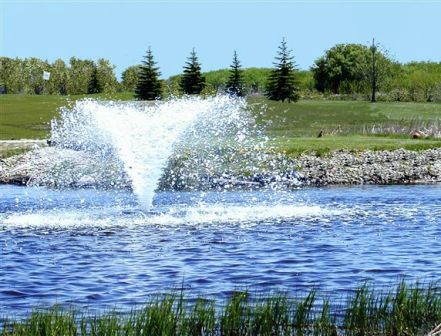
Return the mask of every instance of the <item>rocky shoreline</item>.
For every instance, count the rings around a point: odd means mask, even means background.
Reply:
[[[306,154],[293,158],[289,158],[277,156],[271,158],[274,171],[280,172],[275,174],[267,170],[257,171],[252,174],[238,174],[233,172],[208,175],[195,175],[186,186],[190,190],[199,189],[203,190],[227,188],[253,189],[260,188],[289,188],[301,186],[321,186],[332,185],[399,184],[441,183],[441,147],[422,151],[413,151],[401,149],[392,151],[375,151],[353,152],[342,150],[332,152],[324,156],[318,156]],[[50,147],[36,149],[27,153],[0,160],[0,183],[7,184],[32,185],[45,185],[51,187],[95,187],[130,188],[130,183],[126,175],[121,173],[122,166],[97,167],[96,163],[83,153],[70,150],[62,150]],[[187,189],[177,187],[166,181],[162,181],[160,189]]]
[[[435,148],[422,151],[413,151],[402,149],[391,151],[365,151],[357,153],[342,150],[333,152],[324,157],[320,157],[309,155],[303,155],[293,160],[292,164],[299,169],[304,179],[304,184],[321,186],[324,185],[345,185],[368,184],[404,184],[427,183],[441,183],[441,148]]]

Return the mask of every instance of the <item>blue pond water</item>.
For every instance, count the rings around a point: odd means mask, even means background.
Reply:
[[[56,303],[101,309],[117,306],[124,309],[147,302],[151,294],[182,287],[191,295],[206,294],[223,299],[231,290],[245,287],[255,291],[281,289],[293,291],[314,287],[339,295],[369,279],[377,285],[393,285],[400,278],[425,281],[441,279],[441,185],[431,186],[383,186],[307,189],[283,192],[160,193],[155,196],[153,209],[148,213],[141,212],[132,193],[127,192],[84,190],[52,191],[42,188],[0,186],[0,315],[22,315],[34,307],[48,306]]]

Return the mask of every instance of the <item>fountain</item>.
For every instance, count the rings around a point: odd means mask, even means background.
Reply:
[[[183,180],[182,162],[186,160],[187,175],[189,170],[200,171],[202,167],[206,167],[206,173],[231,168],[227,162],[237,161],[239,153],[244,154],[250,147],[254,149],[262,147],[262,140],[253,119],[247,110],[245,100],[223,96],[204,99],[194,97],[151,103],[128,103],[87,100],[79,101],[72,109],[62,108],[61,119],[53,121],[51,142],[58,148],[73,150],[89,154],[89,158],[98,162],[92,166],[103,171],[102,176],[108,178],[104,172],[120,167],[120,171],[113,175],[122,176],[126,175],[141,207],[148,211],[151,206],[154,193],[171,157],[175,166],[169,170],[166,178]]]

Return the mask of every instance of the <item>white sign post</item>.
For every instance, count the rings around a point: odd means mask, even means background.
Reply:
[[[43,74],[43,79],[45,80],[49,80],[50,78],[50,72],[44,71]]]

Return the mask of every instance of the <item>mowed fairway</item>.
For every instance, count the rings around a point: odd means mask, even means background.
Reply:
[[[260,97],[248,97],[248,102],[259,123],[264,125],[270,138],[270,143],[276,150],[295,155],[305,152],[315,152],[319,154],[338,149],[359,150],[390,150],[402,148],[419,150],[441,146],[441,139],[433,137],[425,139],[412,139],[409,134],[413,130],[430,127],[439,131],[441,127],[441,104],[429,103],[374,103],[354,101],[302,100],[296,103],[273,102]],[[49,136],[51,119],[57,116],[60,107],[73,104],[77,99],[87,98],[127,100],[134,98],[131,93],[120,93],[112,96],[95,95],[67,96],[52,96],[0,95],[0,140],[21,139],[43,139]],[[323,131],[323,137],[317,138],[319,131]]]
[[[13,95],[0,95],[0,139],[5,140],[27,138],[32,139],[47,138],[50,128],[50,120],[57,115],[59,107],[67,104],[67,98],[63,96],[35,96]]]
[[[76,100],[88,97],[99,99],[114,99],[123,100],[132,99],[132,94],[123,93],[108,96],[99,94],[94,95],[58,96],[54,95],[0,95],[0,140],[23,139],[43,139],[48,137],[50,132],[50,121],[58,115],[60,107],[72,105]]]

